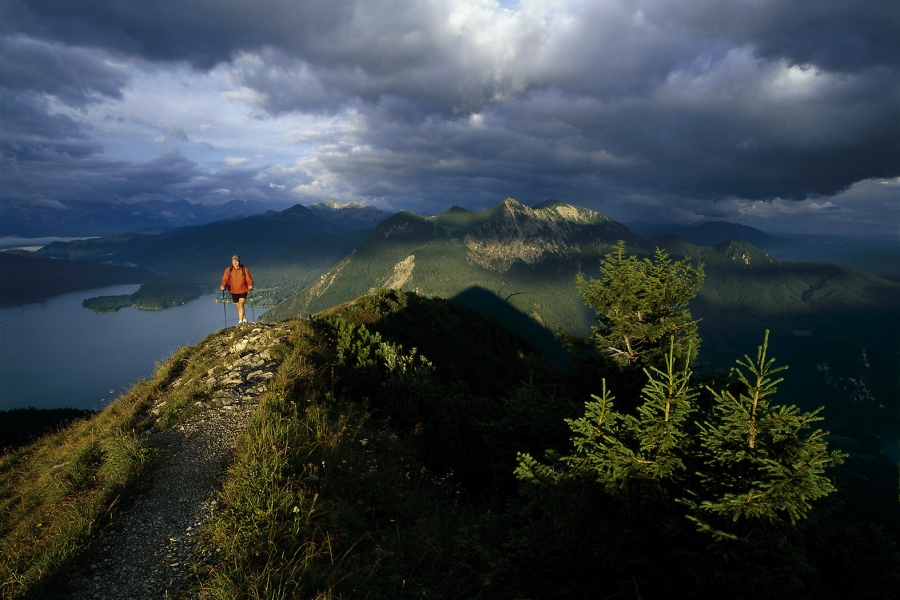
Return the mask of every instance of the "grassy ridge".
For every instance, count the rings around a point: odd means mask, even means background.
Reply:
[[[459,531],[471,524],[469,510],[454,500],[459,491],[446,477],[437,477],[423,467],[412,446],[372,417],[363,404],[331,396],[328,371],[310,357],[331,352],[308,323],[297,326],[292,347],[276,378],[275,383],[239,443],[239,450],[223,489],[224,510],[205,529],[205,544],[218,550],[219,564],[204,567],[204,594],[214,598],[380,598],[429,592],[443,598],[474,597],[479,586],[467,565],[465,552],[454,539]]]
[[[485,526],[484,505],[496,484],[511,481],[514,442],[500,435],[496,444],[488,444],[489,432],[506,431],[517,412],[502,399],[504,392],[537,375],[553,372],[534,349],[462,305],[391,291],[381,291],[372,296],[337,307],[309,321],[290,321],[294,333],[275,381],[238,445],[238,452],[223,487],[223,509],[206,527],[202,541],[219,556],[215,565],[199,565],[203,594],[215,598],[361,598],[414,597],[475,598],[491,592],[493,569],[478,533]],[[497,480],[490,458],[503,455],[507,464]]]
[[[477,598],[635,596],[664,591],[663,579],[622,576],[643,571],[639,561],[654,556],[659,562],[646,572],[667,573],[671,585],[702,598],[704,585],[696,583],[711,559],[702,537],[687,536],[685,547],[658,546],[664,534],[647,525],[641,532],[621,529],[641,527],[639,514],[618,515],[588,486],[572,486],[571,495],[535,505],[522,500],[512,475],[517,452],[564,448],[570,434],[562,419],[580,414],[584,405],[568,395],[579,386],[547,365],[532,348],[508,339],[469,310],[442,300],[383,290],[308,320],[291,322],[296,331],[276,383],[240,442],[236,461],[224,483],[224,507],[204,532],[204,544],[218,551],[218,563],[199,565],[202,593],[215,598],[381,598],[406,597]],[[889,523],[896,508],[896,469],[863,448],[856,449],[872,463],[862,470],[850,463],[837,477],[841,488],[858,483],[862,474],[893,489],[893,497],[867,490],[831,504],[810,527],[791,534],[791,550],[772,564],[768,554],[755,562],[727,565],[729,580],[753,580],[758,569],[777,571],[779,580],[807,587],[821,598],[840,597],[853,588],[886,599],[900,580],[900,559],[884,531],[863,523],[878,512]],[[604,540],[600,530],[634,556],[603,558]],[[691,556],[696,565],[671,568],[675,556]],[[551,523],[571,523],[563,538]],[[573,504],[596,512],[567,513]],[[779,597],[776,589],[768,589],[759,597]],[[852,505],[849,511],[836,508],[845,500]],[[792,561],[804,566],[791,576]],[[724,584],[711,580],[709,590]]]

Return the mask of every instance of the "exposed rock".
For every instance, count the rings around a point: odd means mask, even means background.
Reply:
[[[415,255],[410,255],[395,265],[391,274],[384,282],[382,287],[398,289],[403,287],[411,278],[415,265]]]
[[[564,256],[583,243],[596,244],[596,240],[613,238],[624,239],[630,236],[626,228],[599,213],[560,203],[548,203],[539,208],[530,208],[512,199],[508,199],[495,209],[492,218],[468,232],[463,239],[468,251],[468,260],[486,269],[505,273],[517,260],[529,265],[539,264],[551,255]]]

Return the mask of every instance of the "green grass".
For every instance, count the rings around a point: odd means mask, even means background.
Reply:
[[[87,551],[95,534],[115,517],[122,505],[149,476],[154,456],[140,433],[150,427],[165,428],[183,420],[201,408],[196,404],[210,401],[209,392],[203,382],[210,369],[216,367],[219,350],[241,332],[235,330],[227,333],[210,335],[197,346],[182,348],[166,361],[157,365],[154,377],[140,381],[128,392],[114,401],[102,413],[82,420],[0,457],[0,598],[35,598],[56,589],[60,580],[79,557]],[[148,411],[156,404],[161,404],[159,415],[151,415]]]
[[[308,322],[294,321],[291,346],[269,392],[238,443],[238,452],[222,488],[223,510],[205,527],[202,544],[217,551],[216,565],[197,565],[203,576],[202,596],[214,598],[381,598],[397,596],[456,598],[477,598],[481,585],[459,540],[474,523],[471,511],[457,501],[459,490],[448,476],[436,476],[423,467],[411,445],[370,414],[365,403],[332,396],[329,364],[322,361],[334,351]]]
[[[159,396],[177,372],[178,360],[159,365],[153,379],[141,381],[96,417],[79,421],[64,429],[0,457],[0,598],[39,597],[42,590],[53,588],[55,576],[85,551],[94,532],[114,515],[120,505],[147,472],[151,457],[139,434],[142,414]]]

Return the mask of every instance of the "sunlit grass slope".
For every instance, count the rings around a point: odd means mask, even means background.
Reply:
[[[209,392],[201,379],[215,360],[215,341],[218,336],[239,334],[235,331],[210,335],[199,344],[182,348],[167,361],[158,365],[152,378],[139,381],[131,390],[111,403],[102,413],[80,421],[0,457],[0,598],[50,598],[67,571],[88,551],[93,535],[103,526],[112,520],[129,497],[151,475],[154,456],[142,433],[152,426],[167,427],[187,417],[196,409],[195,403],[208,400]],[[164,401],[159,414],[151,419],[147,410]],[[182,378],[182,385],[171,387],[176,378]]]
[[[48,435],[32,444],[13,451],[0,458],[0,589],[3,598],[16,598],[27,594],[39,598],[42,590],[52,586],[54,577],[84,551],[94,532],[114,515],[122,501],[146,473],[151,462],[147,449],[136,432],[142,429],[142,414],[156,399],[184,363],[186,351],[158,367],[153,379],[142,381],[97,416],[80,421],[63,430]]]

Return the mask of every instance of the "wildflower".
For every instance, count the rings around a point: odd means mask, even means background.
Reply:
[[[299,513],[300,511],[299,507],[298,506],[294,506],[292,510],[293,513]]]

